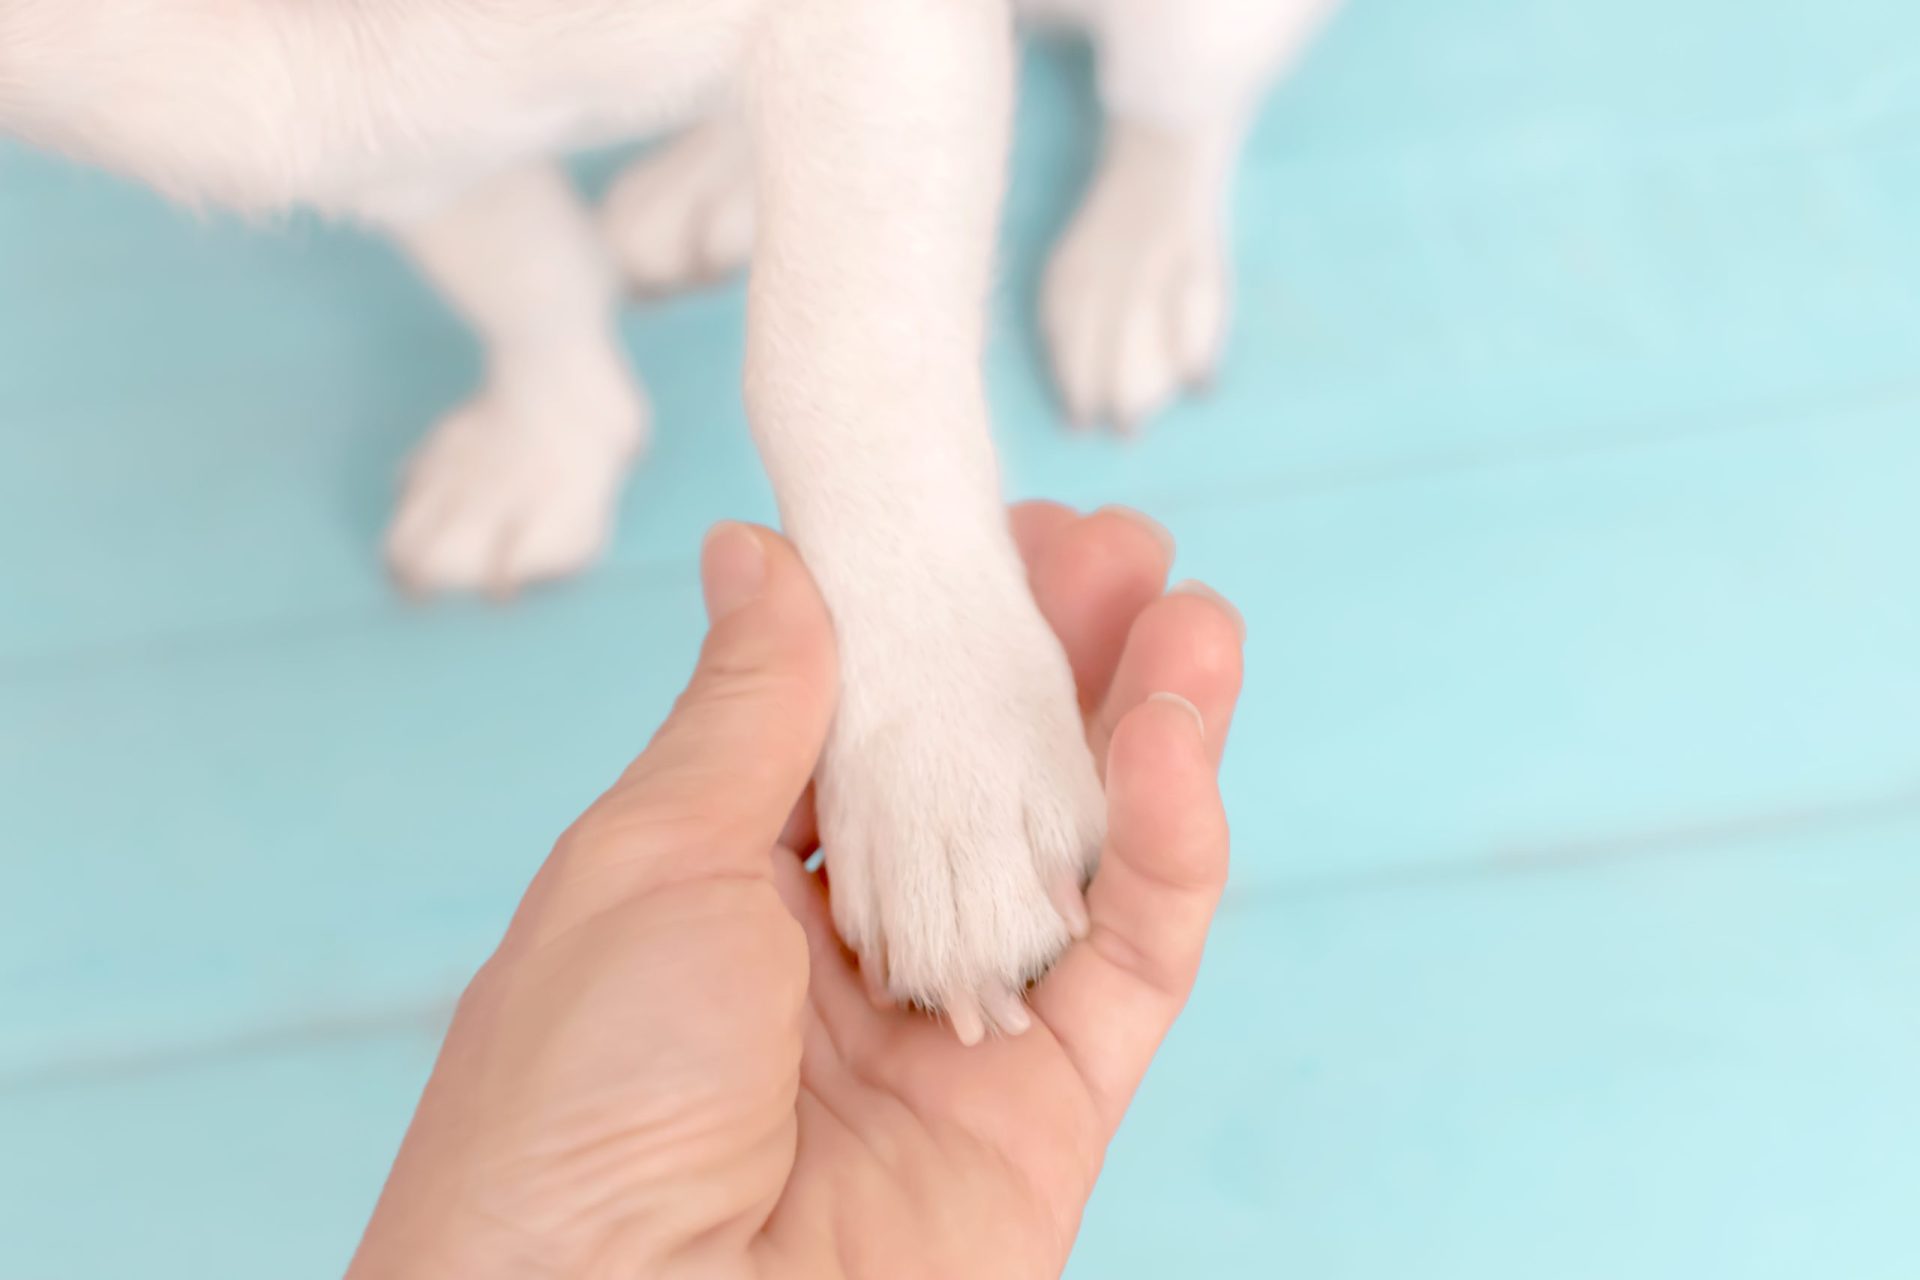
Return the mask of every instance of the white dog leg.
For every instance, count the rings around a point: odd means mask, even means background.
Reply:
[[[1100,842],[1104,807],[1063,652],[1035,607],[1007,527],[989,435],[981,369],[986,298],[1009,126],[1012,38],[1006,5],[980,0],[784,0],[769,15],[751,89],[760,217],[749,291],[747,406],[789,530],[822,588],[836,620],[845,687],[818,778],[818,810],[836,923],[875,981],[897,997],[944,1009],[963,1040],[1028,1025],[1020,990],[1055,958],[1081,920],[1077,894]]]
[[[1180,0],[1083,0],[1082,19],[1092,25],[1100,59],[1100,90],[1109,120],[1104,154],[1092,188],[1051,262],[1043,288],[1042,321],[1061,395],[1070,416],[1082,425],[1104,420],[1129,431],[1166,407],[1181,389],[1210,381],[1225,338],[1230,294],[1228,199],[1243,135],[1263,90],[1304,45],[1332,0],[1219,0],[1199,7]]]
[[[619,347],[614,324],[615,284],[594,227],[563,172],[543,163],[493,178],[428,213],[369,210],[368,217],[389,227],[487,345],[487,379],[484,390],[441,422],[410,462],[402,498],[386,544],[389,562],[401,581],[423,592],[484,588],[501,594],[529,582],[575,573],[596,559],[606,545],[624,474],[646,438],[645,398]]]

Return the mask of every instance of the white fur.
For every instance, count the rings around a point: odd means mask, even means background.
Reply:
[[[1042,323],[1063,400],[1072,419],[1082,425],[1105,419],[1127,432],[1164,408],[1181,389],[1210,381],[1224,340],[1227,300],[1226,197],[1232,139],[1224,127],[1203,134],[1167,131],[1148,125],[1116,120],[1110,127],[1104,156],[1092,189],[1049,265],[1043,290]]]
[[[646,444],[647,416],[643,395],[628,368],[614,329],[615,278],[594,227],[565,176],[552,162],[532,160],[462,190],[454,200],[411,201],[408,213],[367,213],[391,219],[394,235],[482,338],[488,354],[487,386],[436,428],[411,461],[386,550],[396,575],[418,591],[486,588],[502,594],[525,582],[577,572],[596,558],[607,540],[627,462]]]
[[[757,184],[762,226],[749,288],[747,406],[790,533],[814,570],[838,623],[847,682],[819,774],[818,802],[839,928],[896,995],[947,1007],[964,1033],[1010,1001],[1067,941],[1047,888],[1063,875],[1077,884],[1098,848],[1103,807],[1064,658],[1033,603],[1002,513],[981,377],[984,316],[1011,105],[1011,39],[1004,9],[949,0],[814,0],[808,20],[778,21],[766,57],[808,73],[757,77],[750,116],[761,159]]]
[[[137,175],[179,198],[261,211],[300,202],[386,228],[484,340],[487,384],[439,426],[415,457],[387,548],[396,572],[421,589],[511,587],[584,567],[604,546],[622,475],[646,438],[646,403],[614,337],[617,274],[646,289],[669,288],[735,267],[753,249],[746,370],[750,417],[789,531],[818,579],[840,631],[845,690],[819,774],[820,816],[839,928],[893,995],[947,1008],[963,1037],[1022,1025],[1017,992],[1065,944],[1071,903],[1099,845],[1103,806],[1063,654],[1035,608],[1004,522],[981,379],[982,329],[1012,96],[1008,0],[325,0],[0,0],[0,127]],[[1084,416],[1143,417],[1213,365],[1226,316],[1226,195],[1234,151],[1259,93],[1330,0],[1032,0],[1094,31],[1114,132],[1100,176],[1048,279],[1046,326],[1069,402]],[[696,123],[701,125],[619,179],[597,228],[550,157],[567,148]]]
[[[1229,210],[1232,177],[1246,129],[1266,87],[1297,55],[1336,0],[1208,0],[1202,5],[1169,0],[1038,0],[1091,27],[1099,54],[1099,85],[1108,116],[1108,135],[1093,185],[1050,264],[1043,289],[1042,324],[1063,402],[1076,423],[1107,421],[1127,432],[1162,410],[1182,390],[1211,381],[1225,338],[1230,295]]]
[[[746,122],[736,110],[722,109],[653,156],[629,167],[610,189],[601,216],[607,240],[629,283],[641,293],[656,294],[704,283],[746,266],[752,246],[754,221],[754,164]]]

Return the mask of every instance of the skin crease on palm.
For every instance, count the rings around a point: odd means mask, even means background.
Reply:
[[[813,837],[807,783],[835,703],[835,648],[825,609],[789,544],[769,530],[724,524],[708,539],[702,570],[712,627],[691,685],[645,752],[564,836],[530,887],[499,948],[467,988],[349,1277],[873,1277],[1040,1277],[1060,1274],[1108,1145],[1150,1059],[1186,999],[1226,874],[1228,833],[1214,778],[1240,681],[1241,623],[1229,604],[1195,583],[1164,590],[1173,548],[1157,524],[1116,508],[1082,517],[1052,504],[1024,504],[1011,517],[1036,596],[1069,655],[1108,793],[1110,836],[1087,898],[1089,928],[1030,994],[1031,1027],[969,1048],[927,1015],[876,1004],[832,929],[824,884],[800,865]]]

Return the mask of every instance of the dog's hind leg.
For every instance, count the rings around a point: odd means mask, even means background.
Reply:
[[[440,423],[411,460],[386,547],[390,566],[402,583],[417,591],[485,589],[497,593],[580,570],[597,558],[607,540],[627,466],[645,443],[648,416],[644,395],[617,342],[615,276],[590,217],[560,167],[540,162],[459,189],[453,197],[363,207],[362,216],[389,229],[427,277],[476,331],[486,350],[486,382],[481,391]]]

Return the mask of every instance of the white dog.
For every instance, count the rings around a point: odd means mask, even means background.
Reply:
[[[1019,995],[1086,917],[1078,899],[1101,839],[1103,803],[1062,652],[1032,603],[1001,507],[981,377],[985,301],[1007,149],[1013,74],[1010,0],[0,0],[0,127],[143,178],[174,197],[266,211],[300,203],[385,228],[473,326],[488,350],[485,388],[436,427],[415,458],[387,546],[395,572],[421,589],[499,588],[580,570],[601,551],[624,474],[648,438],[647,404],[614,336],[619,280],[662,289],[752,260],[745,379],[749,416],[790,534],[829,601],[839,634],[845,689],[817,781],[838,928],[893,997],[944,1009],[963,1040],[1024,1025]],[[1081,23],[1095,38],[1109,131],[1099,176],[1047,276],[1043,318],[1064,400],[1076,417],[1135,423],[1212,369],[1227,314],[1225,195],[1242,134],[1262,92],[1332,0],[1035,0],[1035,17]],[[688,131],[619,179],[597,226],[552,158],[568,148],[675,129]]]

